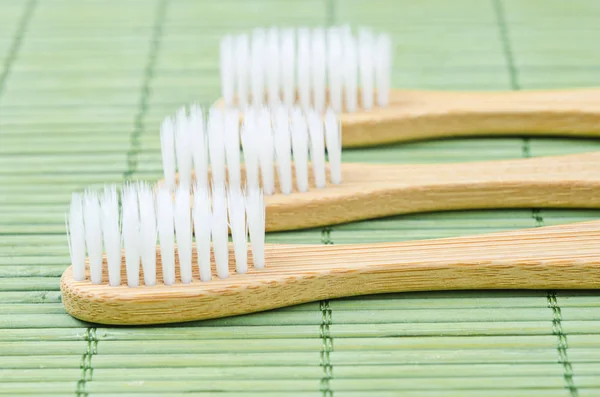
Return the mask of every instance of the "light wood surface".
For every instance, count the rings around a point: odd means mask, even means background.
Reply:
[[[443,138],[503,135],[532,135],[589,136],[600,136],[600,89],[575,89],[569,90],[487,92],[448,92],[397,90],[390,93],[390,103],[388,107],[341,114],[343,147],[362,147],[419,140]]]
[[[600,208],[600,152],[572,155],[552,156],[529,159],[443,164],[389,165],[342,163],[343,182],[339,185],[329,184],[323,189],[312,188],[307,192],[293,192],[288,195],[281,194],[276,185],[276,194],[265,197],[266,211],[266,231],[295,230],[410,213],[450,210],[508,208]],[[244,168],[241,175],[245,177]]]
[[[444,138],[486,136],[533,136],[600,137],[600,88],[582,88],[580,89],[503,91],[492,92],[397,90],[390,91],[389,105],[385,107],[374,107],[368,110],[359,109],[353,113],[344,112],[339,115],[343,130],[342,145],[346,148],[366,147],[404,142]],[[221,107],[225,105],[220,99],[215,105]]]
[[[107,285],[106,267],[104,284],[98,285],[74,281],[71,266],[66,270],[61,279],[62,300],[68,312],[76,318],[97,323],[112,324],[152,324],[191,321],[250,313],[318,300],[357,295],[427,290],[516,289],[600,289],[600,221],[589,222],[476,236],[417,241],[413,242],[335,246],[271,245],[266,246],[267,267],[262,270],[252,269],[245,275],[235,275],[233,256],[230,251],[230,277],[222,280],[213,275],[213,281],[199,282],[198,268],[194,267],[194,281],[186,285],[179,283],[172,286],[157,285],[152,287],[111,287]]]

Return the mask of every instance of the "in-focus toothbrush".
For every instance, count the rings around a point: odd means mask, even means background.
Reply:
[[[175,119],[167,118],[162,127],[163,165],[166,185],[173,187],[181,180],[187,187],[194,179],[205,187],[211,177],[234,186],[263,187],[265,194],[267,231],[293,230],[410,213],[449,210],[501,208],[600,208],[600,153],[593,153],[512,160],[442,164],[390,165],[342,163],[339,124],[333,111],[327,111],[324,122],[313,109],[303,113],[298,107],[289,112],[282,106],[272,109],[247,109],[241,131],[244,162],[240,160],[238,110],[210,109],[206,129],[201,107],[192,106],[187,114],[185,108],[179,111]]]
[[[344,132],[343,147],[360,147],[435,138],[501,135],[520,135],[600,136],[600,88],[580,89],[498,92],[468,92],[397,90],[391,90],[393,47],[390,36],[386,34],[376,34],[363,27],[354,35],[348,26],[326,28],[255,29],[250,33],[224,36],[220,43],[220,67],[222,94],[221,105],[245,108],[251,104],[274,106],[280,102],[289,107],[297,104],[306,109],[310,107],[320,111],[329,106],[339,113]]]
[[[89,192],[82,197],[74,196],[69,216],[71,264],[61,278],[62,301],[70,314],[77,318],[95,323],[128,325],[169,323],[215,318],[250,313],[317,300],[367,294],[432,290],[506,289],[585,289],[600,288],[600,221],[475,236],[397,243],[346,245],[264,245],[263,210],[259,191],[251,191],[245,194],[237,190],[213,189],[210,203],[206,192],[196,193],[193,214],[189,208],[189,192],[184,187],[176,190],[174,202],[166,186],[153,190],[131,184],[123,189],[121,217],[112,205],[116,196],[112,189],[96,203],[97,196]],[[233,244],[227,244],[227,225],[232,228]],[[113,234],[118,223],[122,223],[121,233]],[[159,246],[155,246],[156,237],[152,234],[158,229]],[[248,224],[251,245],[246,244]],[[102,245],[101,236],[112,243]],[[118,243],[123,237],[124,253]],[[195,242],[191,239],[193,223]]]

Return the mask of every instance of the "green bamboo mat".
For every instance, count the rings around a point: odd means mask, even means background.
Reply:
[[[319,25],[345,23],[368,25],[393,34],[396,50],[393,82],[396,87],[493,90],[600,85],[600,56],[596,46],[600,31],[600,3],[596,0],[368,0],[226,0],[197,2],[190,0],[30,0],[0,0],[0,395],[103,396],[192,396],[219,395],[262,396],[600,396],[600,292],[513,291],[400,294],[326,301],[236,318],[161,327],[95,327],[67,316],[60,302],[58,278],[69,262],[63,224],[70,193],[88,186],[131,179],[157,179],[161,173],[157,123],[180,105],[197,100],[207,104],[219,95],[217,39],[222,33],[244,30],[260,25]],[[558,224],[600,218],[600,210],[469,211],[405,216],[320,229],[268,235],[269,242],[332,244],[420,239]],[[589,140],[501,138],[439,141],[344,152],[345,161],[397,163],[465,161],[524,157],[598,150],[600,142]]]

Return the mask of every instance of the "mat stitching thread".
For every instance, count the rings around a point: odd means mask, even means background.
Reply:
[[[322,340],[322,346],[320,354],[320,365],[323,370],[323,375],[320,380],[320,390],[323,397],[333,397],[333,392],[330,387],[330,381],[333,377],[333,366],[330,359],[330,354],[333,350],[333,339],[330,333],[330,326],[332,323],[332,311],[328,300],[322,300],[320,303],[321,321],[320,328],[320,336]],[[327,245],[333,245],[334,243],[331,237],[332,228],[326,227],[321,230],[321,243]]]
[[[332,229],[329,227],[325,227],[321,232],[321,243],[327,245],[332,245],[334,244],[331,238],[331,233]]]
[[[144,128],[144,119],[148,110],[148,104],[151,92],[151,82],[154,76],[156,61],[160,48],[164,21],[168,3],[168,0],[161,0],[157,8],[157,13],[153,30],[150,50],[146,67],[144,71],[144,77],[140,102],[139,107],[139,111],[136,115],[133,131],[130,140],[130,148],[126,155],[127,161],[127,169],[123,175],[124,180],[130,179],[137,169],[138,165],[138,155],[141,150],[140,138]]]
[[[569,392],[571,397],[577,397],[579,396],[577,387],[573,379],[574,375],[572,365],[568,357],[568,345],[567,336],[564,332],[562,326],[562,315],[560,307],[558,304],[557,299],[556,292],[552,291],[549,291],[547,297],[548,307],[551,308],[553,316],[552,325],[552,329],[553,335],[556,335],[558,340],[557,347],[558,357],[558,361],[563,367],[563,375],[565,386],[564,386]]]
[[[91,327],[86,329],[84,339],[87,343],[85,351],[81,358],[80,367],[82,371],[81,376],[76,387],[76,397],[88,397],[87,383],[93,380],[93,374],[92,357],[97,354],[98,341],[96,335],[96,327]]]
[[[19,51],[26,31],[38,1],[34,0],[30,0],[25,6],[25,10],[15,32],[14,38],[9,49],[8,55],[5,60],[2,66],[2,71],[0,75],[0,93],[3,93],[4,87],[12,69],[12,65],[16,59]]]
[[[512,47],[510,43],[510,37],[506,21],[506,17],[504,7],[501,0],[492,0],[500,35],[503,52],[509,73],[511,87],[516,90],[520,90],[520,86],[518,76],[518,72],[516,68]]]
[[[323,397],[333,397],[333,392],[330,387],[330,381],[333,377],[333,366],[331,362],[330,354],[333,350],[333,339],[330,333],[330,326],[332,323],[332,311],[328,300],[324,300],[320,302],[320,310],[322,315],[320,327],[320,336],[322,340],[322,346],[320,354],[320,365],[323,370],[323,375],[320,382],[320,390]]]

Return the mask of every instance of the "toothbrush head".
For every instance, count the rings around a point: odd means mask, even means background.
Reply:
[[[116,186],[108,186],[101,195],[91,189],[82,194],[73,194],[68,216],[67,233],[72,265],[71,277],[77,282],[88,282],[119,287],[125,282],[128,287],[171,285],[178,283],[187,284],[198,281],[207,282],[215,278],[226,279],[232,270],[239,274],[247,272],[249,263],[256,268],[264,268],[265,210],[263,195],[259,189],[242,190],[238,187],[227,187],[222,184],[213,184],[210,189],[196,184],[191,191],[189,186],[180,185],[173,193],[165,184],[153,186],[137,182],[121,186],[121,210],[119,214],[117,190]],[[229,233],[231,229],[233,255],[230,255]],[[211,261],[211,245],[214,259]]]
[[[177,185],[190,187],[192,183],[206,190],[210,180],[215,186],[226,185],[233,189],[262,190],[267,197],[277,193],[288,195],[294,191],[307,192],[311,186],[324,189],[328,182],[335,184],[341,183],[341,129],[334,111],[330,107],[322,118],[313,108],[303,112],[300,107],[287,108],[283,106],[250,108],[240,111],[236,109],[213,107],[209,109],[206,118],[201,107],[192,105],[187,112],[184,107],[177,112],[176,121],[169,117],[161,125],[161,142],[164,177],[164,184],[173,191]]]
[[[297,105],[306,110],[312,108],[322,113],[327,106],[338,112],[355,112],[360,108],[367,110],[375,106],[384,107],[388,105],[391,80],[392,47],[390,36],[381,32],[377,34],[366,28],[360,28],[355,35],[347,25],[325,28],[258,28],[249,33],[223,36],[220,43],[220,73],[223,103],[228,107],[236,106],[242,109],[252,106],[268,105],[272,107],[282,103],[288,108]]]

